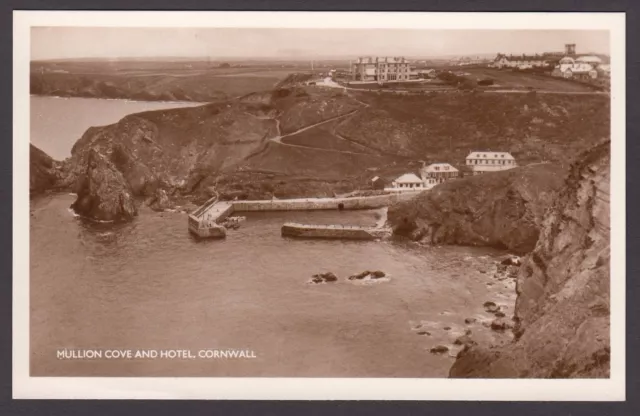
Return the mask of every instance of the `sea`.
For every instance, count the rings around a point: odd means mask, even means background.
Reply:
[[[460,347],[453,341],[470,330],[476,336],[495,336],[487,327],[493,316],[483,310],[483,302],[492,300],[507,310],[513,307],[515,292],[512,280],[498,282],[493,276],[495,263],[505,252],[484,248],[424,245],[402,239],[379,241],[304,240],[281,237],[280,228],[286,222],[329,224],[375,225],[381,215],[381,210],[248,213],[238,230],[230,230],[223,240],[199,240],[188,234],[187,215],[178,210],[160,213],[141,207],[138,217],[126,224],[95,223],[79,217],[70,208],[76,195],[61,192],[32,199],[30,213],[30,366],[31,376],[335,377],[446,377]],[[114,100],[31,97],[32,142],[56,158],[64,157],[89,124],[108,124],[131,112],[193,104],[189,103],[136,103]],[[359,281],[347,277],[365,270],[381,270],[387,275],[382,279]],[[336,283],[311,284],[311,276],[329,271],[338,276]],[[450,350],[436,355],[429,350],[441,344]],[[467,325],[465,318],[474,318],[478,321]]]

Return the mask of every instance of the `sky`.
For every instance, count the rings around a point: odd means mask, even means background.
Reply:
[[[101,27],[33,27],[31,33],[31,60],[80,58],[183,57],[230,58],[350,58],[369,55],[378,56],[432,57],[443,56],[471,56],[478,54],[512,53],[517,54],[562,51],[565,43],[576,43],[576,53],[598,53],[609,54],[609,35],[607,31],[563,30],[465,30],[385,29],[274,29],[220,28],[126,28]]]

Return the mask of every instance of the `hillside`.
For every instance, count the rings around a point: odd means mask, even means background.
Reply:
[[[504,171],[469,177],[441,184],[411,200],[389,207],[388,220],[395,233],[432,244],[449,244],[490,246],[506,249],[516,253],[526,253],[532,250],[538,239],[539,231],[546,209],[551,205],[556,191],[560,188],[565,171],[560,165],[546,164],[538,164]]]
[[[460,353],[450,372],[450,377],[497,378],[609,378],[610,348],[610,156],[610,144],[607,140],[582,154],[578,161],[572,165],[571,170],[554,204],[545,217],[539,239],[534,249],[520,268],[517,278],[517,299],[514,319],[516,340],[502,348],[484,345],[467,348]]]
[[[379,151],[422,159],[428,162],[446,161],[456,164],[462,163],[471,149],[486,150],[498,150],[511,152],[521,165],[545,161],[556,162],[565,162],[604,137],[609,137],[610,126],[609,115],[609,100],[607,96],[589,95],[577,96],[557,94],[537,94],[457,93],[453,92],[417,95],[376,94],[358,93],[355,97],[369,105],[353,117],[345,120],[338,126],[337,131],[340,135],[352,141],[364,144]]]
[[[235,99],[216,102],[196,107],[154,111],[129,115],[115,124],[88,129],[73,147],[72,156],[63,163],[63,175],[54,185],[76,191],[79,176],[86,171],[87,151],[93,147],[118,169],[134,197],[147,199],[157,197],[159,189],[165,190],[170,200],[186,198],[198,203],[208,199],[215,191],[229,198],[253,198],[325,196],[368,188],[372,176],[394,177],[419,168],[421,161],[446,161],[458,166],[470,150],[491,148],[512,152],[520,164],[550,161],[562,164],[602,137],[608,137],[608,102],[603,96],[586,96],[446,93],[411,96],[397,96],[393,94],[357,93],[317,87],[293,86],[249,94]],[[297,77],[288,80],[297,85]]]

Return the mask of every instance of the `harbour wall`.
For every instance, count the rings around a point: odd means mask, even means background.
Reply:
[[[308,198],[277,200],[225,201],[214,203],[208,202],[189,215],[188,222],[189,231],[200,237],[222,238],[226,237],[226,229],[218,224],[235,212],[297,211],[304,210],[345,210],[374,209],[388,206],[394,203],[411,199],[421,192],[417,191],[370,196],[335,198]],[[385,235],[384,229],[374,228],[327,225],[310,226],[298,224],[297,227],[283,227],[283,235],[314,238],[378,239]]]
[[[282,236],[301,238],[345,239],[360,240],[373,240],[382,238],[390,234],[390,230],[381,228],[363,227],[356,226],[326,225],[314,225],[291,223],[287,223],[282,226],[281,232]]]
[[[317,198],[273,200],[233,201],[231,202],[235,211],[240,212],[263,211],[284,211],[307,210],[333,210],[342,209],[347,210],[370,209],[381,208],[399,202],[411,199],[421,192],[406,192],[391,194],[360,197],[338,198]]]

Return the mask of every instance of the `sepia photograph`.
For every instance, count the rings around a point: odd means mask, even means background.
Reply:
[[[70,13],[19,12],[15,36],[14,212],[21,211],[21,220],[14,222],[15,255],[14,268],[14,335],[14,379],[24,380],[22,394],[29,397],[83,396],[94,383],[110,383],[102,392],[155,397],[181,398],[160,382],[171,377],[190,398],[186,382],[221,386],[217,398],[250,398],[250,388],[231,395],[229,386],[282,386],[283,393],[317,388],[327,399],[345,382],[342,394],[371,385],[372,398],[387,398],[384,387],[418,383],[412,392],[438,388],[455,390],[461,379],[504,383],[526,395],[525,380],[563,379],[586,383],[584,389],[566,387],[566,395],[591,394],[590,400],[624,397],[624,14],[554,16],[532,13],[505,15],[474,13],[414,16],[406,14],[336,13],[332,24],[319,13],[298,13],[295,22],[265,13],[224,12],[186,13],[86,12],[83,20]],[[547,385],[548,399],[564,397]]]

